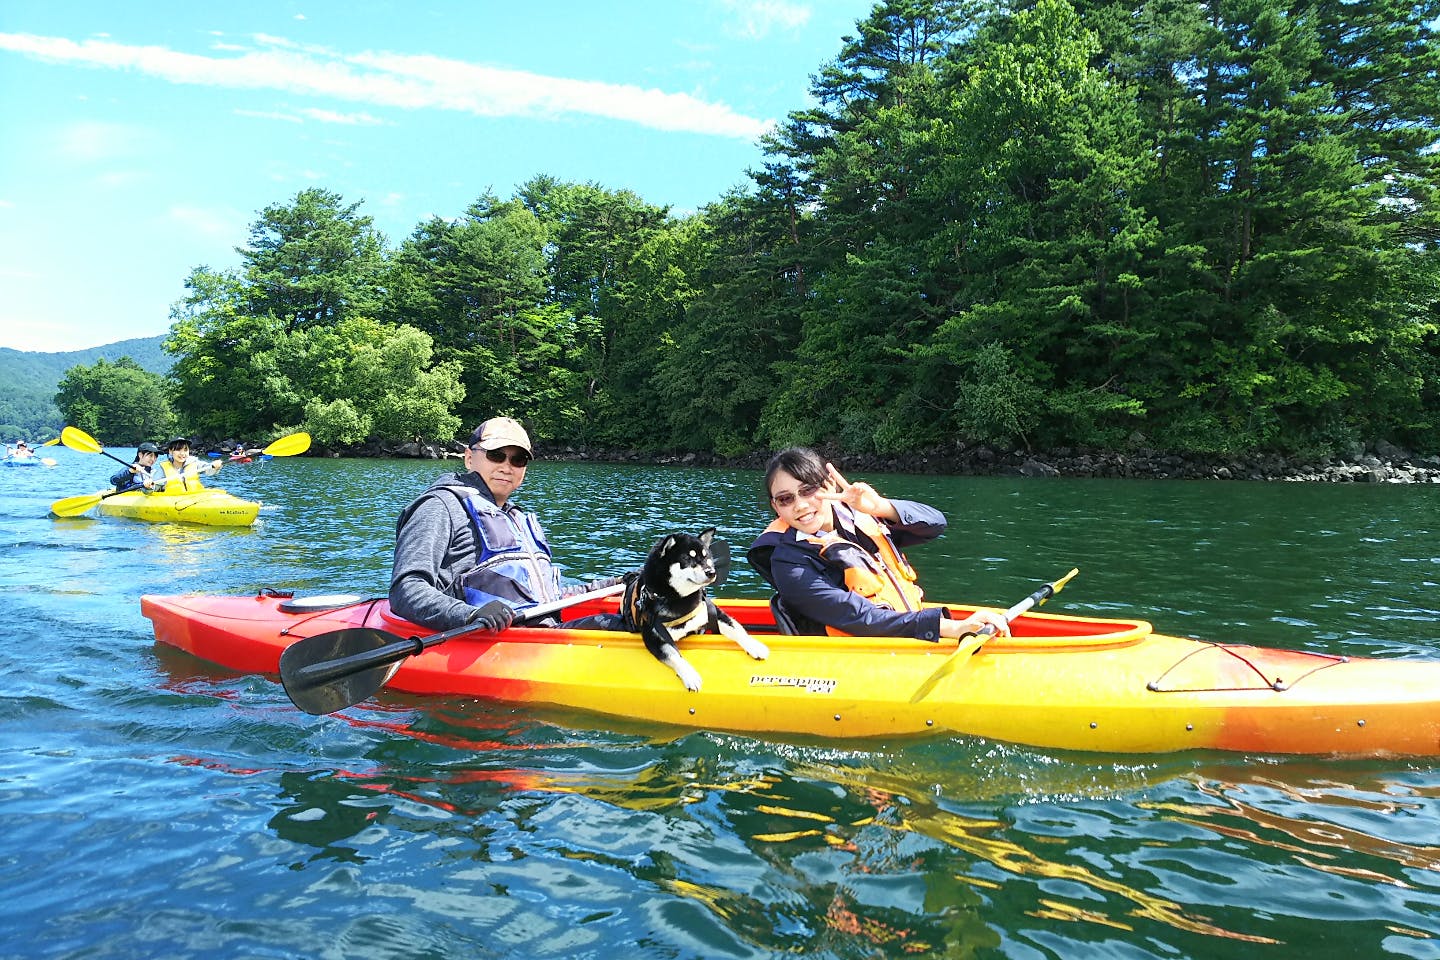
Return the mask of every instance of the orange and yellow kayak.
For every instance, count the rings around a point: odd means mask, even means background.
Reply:
[[[1278,754],[1440,756],[1440,661],[1363,659],[1161,635],[1148,622],[1027,613],[1012,622],[1013,638],[994,638],[974,654],[950,661],[955,646],[894,639],[779,636],[764,601],[719,600],[722,606],[769,646],[769,659],[756,662],[723,636],[702,636],[683,641],[683,653],[703,677],[703,690],[693,694],[647,652],[639,636],[617,632],[513,627],[499,634],[475,633],[447,640],[401,662],[387,686],[399,691],[553,705],[662,724],[749,733],[851,738],[963,734],[1052,749],[1129,753],[1155,753],[1202,749]],[[141,603],[159,641],[236,671],[276,674],[282,652],[297,639],[351,627],[376,628],[410,638],[432,634],[392,615],[386,601],[343,598],[315,605],[266,592],[255,596],[144,596]],[[617,609],[611,597],[572,607],[567,617]],[[975,608],[950,605],[960,617]]]

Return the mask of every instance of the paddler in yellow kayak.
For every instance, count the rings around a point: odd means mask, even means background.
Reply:
[[[190,457],[191,441],[185,437],[175,437],[166,444],[167,457],[156,464],[154,470],[157,487],[163,485],[164,493],[177,494],[205,489],[200,477],[216,474],[224,466],[220,460],[202,461]]]
[[[153,490],[157,487],[153,473],[160,449],[153,442],[145,441],[138,446],[136,456],[129,467],[121,470],[111,476],[110,481],[116,493],[139,489]]]

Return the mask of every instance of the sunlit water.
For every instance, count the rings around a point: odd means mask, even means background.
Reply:
[[[0,952],[8,957],[205,957],[914,957],[1440,957],[1440,764],[1411,761],[1334,761],[1196,753],[1159,757],[1060,754],[965,738],[863,742],[756,738],[653,727],[555,710],[388,694],[332,718],[294,710],[274,678],[235,675],[156,644],[137,602],[143,592],[249,593],[260,587],[382,595],[387,583],[395,514],[439,469],[431,463],[291,459],[225,468],[220,485],[267,504],[255,529],[233,531],[95,517],[60,521],[47,515],[51,500],[100,488],[112,461],[52,447],[57,469],[0,471],[0,586],[8,615],[0,701]],[[930,501],[951,516],[948,535],[911,553],[931,596],[1006,605],[1076,565],[1082,571],[1049,610],[1149,618],[1165,632],[1379,656],[1440,656],[1437,488],[869,476],[884,492]],[[741,557],[766,519],[750,472],[537,463],[520,498],[540,507],[560,558],[577,577],[631,569],[663,531],[715,525],[737,550],[726,595],[765,595]]]

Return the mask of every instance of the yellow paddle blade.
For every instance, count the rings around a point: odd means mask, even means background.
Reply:
[[[54,467],[57,465],[57,461],[52,458],[46,457],[40,458],[41,463],[47,467]]]
[[[1078,568],[1072,568],[1065,576],[1056,581],[1052,585],[1052,596],[1059,593],[1069,581],[1075,577],[1079,572]]]
[[[262,455],[277,456],[291,456],[300,454],[308,450],[311,445],[311,436],[303,431],[277,439],[261,450]]]
[[[56,445],[60,443],[60,437],[56,437],[44,442],[41,446],[52,446]]]
[[[90,434],[71,426],[65,426],[62,431],[60,440],[63,444],[71,449],[86,453],[102,453],[102,446]]]
[[[62,517],[72,517],[83,513],[100,503],[103,498],[103,494],[91,494],[68,497],[54,502],[51,506],[51,511],[54,515]]]

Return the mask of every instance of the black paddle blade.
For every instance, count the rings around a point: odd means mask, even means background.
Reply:
[[[731,551],[727,540],[716,538],[711,541],[709,549],[716,573],[712,587],[719,587],[727,579],[731,566]]]
[[[281,679],[288,696],[298,708],[313,715],[329,714],[369,698],[384,686],[400,662],[420,649],[419,641],[407,640],[381,630],[368,628],[346,628],[298,640],[284,650],[279,663]]]

